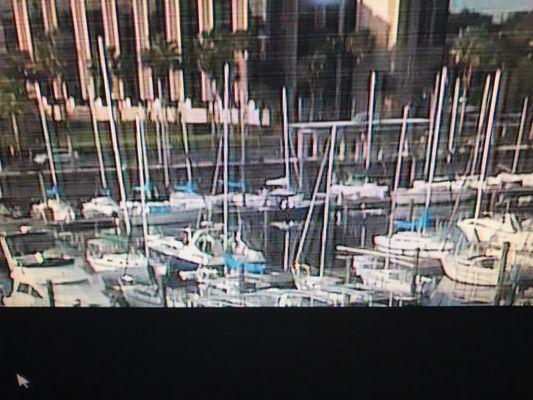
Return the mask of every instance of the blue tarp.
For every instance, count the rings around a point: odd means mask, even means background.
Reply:
[[[46,190],[46,196],[48,197],[52,197],[60,194],[59,189],[57,186],[55,186],[51,188]]]
[[[265,272],[266,266],[264,263],[252,263],[244,261],[239,260],[230,255],[225,255],[225,265],[230,269],[237,269],[241,271],[245,271],[251,273],[261,274]]]
[[[410,221],[404,220],[394,220],[394,227],[398,228],[402,230],[416,230],[424,228],[428,226],[429,220],[429,210],[425,210],[419,217],[415,219]]]
[[[149,213],[154,214],[160,214],[172,212],[169,206],[165,205],[148,205],[147,208]]]
[[[153,184],[151,182],[144,184],[144,188],[146,193],[150,193],[153,187]],[[134,192],[140,192],[141,189],[140,186],[134,186]]]
[[[240,180],[229,180],[228,183],[228,187],[234,189],[244,189],[246,188],[246,184],[244,181]]]
[[[193,182],[186,182],[188,183],[175,185],[174,189],[179,192],[190,193],[195,193],[196,191],[196,184]]]

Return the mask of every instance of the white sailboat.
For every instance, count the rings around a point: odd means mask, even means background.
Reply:
[[[386,199],[389,189],[388,185],[380,185],[375,182],[367,182],[364,178],[358,179],[354,176],[350,176],[349,178],[341,183],[333,184],[331,187],[331,194],[337,198],[337,203],[342,203],[342,200],[346,198],[353,201],[365,199],[377,199],[382,200]]]
[[[445,274],[450,278],[456,281],[472,285],[489,286],[497,286],[500,273],[501,261],[497,257],[476,253],[474,254],[466,253],[454,255],[450,254],[442,257],[441,261]],[[510,284],[510,271],[506,271],[503,282],[507,285]]]
[[[409,256],[412,257],[418,256],[424,258],[440,258],[441,255],[449,251],[454,247],[452,243],[433,233],[426,232],[425,227],[421,227],[424,231],[420,229],[416,231],[400,231],[393,234],[394,222],[394,215],[397,205],[402,203],[402,190],[399,186],[401,164],[407,127],[407,120],[409,109],[406,105],[404,109],[402,129],[400,135],[398,154],[392,197],[392,207],[389,225],[389,230],[387,235],[377,235],[373,237],[373,242],[376,249],[386,254]],[[434,132],[432,159],[429,178],[427,185],[423,185],[424,191],[420,191],[419,195],[424,197],[425,209],[425,213],[428,213],[433,191],[433,178],[439,130],[438,124]],[[445,90],[442,85],[441,91]],[[443,72],[443,79],[446,77]]]
[[[74,208],[70,204],[63,200],[58,197],[54,198],[49,198],[44,202],[40,202],[32,205],[31,212],[32,218],[39,218],[44,220],[48,220],[47,212],[51,212],[51,220],[55,222],[60,222],[69,223],[73,222],[76,218],[76,214]]]
[[[0,245],[6,259],[13,285],[13,290],[10,296],[2,298],[5,306],[45,306],[68,307],[77,306],[82,307],[101,306],[108,307],[112,305],[110,299],[104,294],[105,286],[100,277],[91,275],[86,272],[81,258],[75,256],[73,250],[64,243],[54,238],[49,231],[30,231],[10,234],[4,234],[0,236]]]
[[[419,274],[416,270],[417,266],[414,262],[410,262],[390,257],[363,255],[358,255],[353,257],[352,262],[352,267],[356,276],[362,279],[363,289],[405,295],[413,295],[417,293],[427,293],[434,286],[435,282],[433,278]]]
[[[112,276],[116,278],[121,274],[128,274],[148,279],[147,264],[147,260],[145,256],[137,252],[132,251],[128,251],[128,247],[119,236],[103,235],[92,239],[90,239],[86,242],[86,261],[95,272],[100,273],[106,276]]]
[[[386,254],[401,255],[414,257],[418,254],[421,258],[440,258],[441,255],[447,253],[453,249],[453,243],[433,234],[419,232],[417,231],[399,231],[389,237],[385,235],[376,235],[373,240],[376,249]]]
[[[474,197],[474,193],[471,189],[465,188],[462,182],[457,180],[445,180],[430,182],[415,180],[411,188],[397,188],[397,205],[404,206],[410,205],[412,201],[415,205],[425,204],[427,193],[431,192],[430,202],[434,204],[443,203],[451,203],[456,201],[460,197],[461,200],[467,200]]]
[[[509,242],[513,249],[522,250],[533,250],[533,227],[523,226],[514,213],[505,213],[503,214],[493,214],[478,218],[468,218],[457,222],[457,226],[465,235],[468,241],[472,243],[487,243],[502,246],[504,242]]]
[[[92,198],[88,201],[82,204],[81,212],[83,217],[88,219],[90,218],[102,216],[111,217],[120,215],[120,208],[117,202],[110,196],[103,195],[101,196],[97,196]]]

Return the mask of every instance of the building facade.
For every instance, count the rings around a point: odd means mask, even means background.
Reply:
[[[449,0],[122,0],[10,0],[1,2],[0,8],[7,50],[24,50],[31,58],[45,34],[55,31],[59,57],[66,63],[63,80],[67,95],[77,102],[85,102],[92,87],[100,96],[103,90],[98,82],[99,45],[97,37],[102,37],[107,57],[112,59],[117,67],[110,70],[113,97],[117,99],[129,98],[133,104],[149,102],[162,95],[173,103],[189,99],[198,106],[210,101],[212,84],[204,71],[193,65],[168,71],[166,90],[161,95],[153,69],[142,56],[159,36],[174,44],[184,56],[200,33],[218,30],[229,32],[253,30],[257,35],[253,53],[244,50],[234,52],[233,100],[253,98],[260,103],[263,97],[275,99],[283,85],[289,88],[291,110],[309,107],[311,97],[316,97],[314,107],[321,111],[316,118],[346,118],[366,108],[369,74],[372,69],[378,73],[378,108],[393,113],[404,103],[423,100],[443,60]],[[354,65],[353,57],[337,47],[332,49],[329,38],[363,30],[369,32],[374,42],[373,48],[365,49],[364,63]],[[301,67],[318,50],[328,55],[321,78],[315,82]]]

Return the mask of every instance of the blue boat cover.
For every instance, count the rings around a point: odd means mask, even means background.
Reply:
[[[148,212],[152,214],[159,214],[170,213],[171,211],[170,207],[167,205],[148,205]]]
[[[243,189],[243,191],[246,187],[246,183],[244,181],[240,180],[229,180],[228,183],[228,187],[235,189]]]
[[[425,210],[419,217],[415,219],[410,221],[404,220],[394,220],[394,227],[405,230],[412,230],[426,228],[429,222],[429,210]]]
[[[48,197],[52,197],[60,194],[59,188],[56,186],[55,186],[51,188],[46,190],[46,196]]]
[[[227,253],[224,258],[226,266],[230,269],[237,269],[241,271],[245,271],[249,273],[261,274],[265,272],[266,266],[264,263],[252,263],[238,260]]]
[[[190,193],[195,193],[196,191],[196,184],[193,182],[191,181],[184,184],[179,184],[175,185],[174,189],[179,192]]]
[[[144,185],[145,194],[146,193],[150,193],[153,187],[153,184],[150,182],[149,182]],[[141,189],[140,186],[134,186],[134,192],[140,192]]]

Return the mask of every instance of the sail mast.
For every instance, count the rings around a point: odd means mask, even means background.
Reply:
[[[404,145],[407,128],[407,121],[409,113],[410,108],[407,104],[403,109],[403,117],[401,130],[399,142],[398,152],[395,175],[392,194],[392,199],[388,236],[390,237],[393,231],[394,215],[395,210],[397,202],[397,191],[399,184],[400,179],[402,162]]]
[[[485,178],[491,141],[497,102],[499,88],[501,75],[501,71],[499,68],[496,72],[493,89],[487,127],[486,132],[480,176],[478,183],[476,207],[474,217],[476,222],[479,217],[481,209],[483,186],[485,182]]]
[[[321,242],[320,265],[320,278],[324,275],[325,262],[326,254],[326,248],[329,220],[330,189],[333,170],[333,164],[335,153],[335,147],[337,131],[337,126],[333,125],[331,132],[331,141],[329,149],[329,153],[328,168],[326,180],[326,195],[324,207],[324,212],[322,234]]]
[[[373,129],[373,123],[375,103],[376,72],[372,70],[370,80],[369,96],[367,120],[367,148],[365,168],[368,172],[370,170],[371,156],[372,137]]]
[[[290,187],[290,181],[289,150],[289,145],[288,122],[288,113],[287,96],[287,92],[286,87],[283,87],[282,92],[282,110],[283,120],[282,119],[283,128],[284,155],[285,178],[287,179],[287,189],[291,188]]]
[[[228,225],[229,221],[228,210],[228,154],[229,118],[230,117],[229,110],[229,65],[225,63],[224,70],[224,117],[223,130],[224,138],[223,136],[224,144],[223,148],[224,154],[224,172],[223,176],[224,180],[224,196],[223,207],[224,229],[224,236],[223,240],[224,250],[226,253],[228,249]]]
[[[524,97],[523,106],[521,118],[520,122],[515,151],[511,172],[512,174],[516,173],[517,168],[518,164],[520,151],[520,147],[522,140],[526,119],[528,104],[528,97]]]
[[[431,190],[435,173],[437,157],[438,157],[438,148],[443,105],[445,96],[447,75],[447,68],[448,67],[444,66],[441,73],[440,82],[440,87],[439,94],[437,111],[435,120],[434,135],[432,143],[431,163],[430,165],[428,183],[426,194],[425,210],[428,211],[431,199]]]
[[[108,188],[107,181],[105,173],[105,169],[103,156],[98,123],[96,116],[96,112],[94,102],[94,81],[92,77],[90,83],[91,84],[87,85],[88,101],[89,109],[91,117],[92,126],[94,137],[96,149],[102,187],[106,191]]]
[[[144,245],[145,255],[148,259],[148,242],[147,238],[148,230],[147,224],[145,192],[146,186],[144,172],[144,154],[143,147],[144,137],[138,115],[135,120],[136,128],[136,137],[138,168],[140,191],[141,203],[142,223],[143,229]]]
[[[101,67],[102,73],[107,107],[110,126],[110,130],[114,154],[121,202],[126,229],[126,233],[129,234],[131,229],[128,211],[126,201],[126,194],[122,170],[122,165],[120,157],[118,141],[116,129],[113,109],[110,92],[109,79],[107,71],[107,66],[104,48],[103,39],[99,35],[98,40]]]

